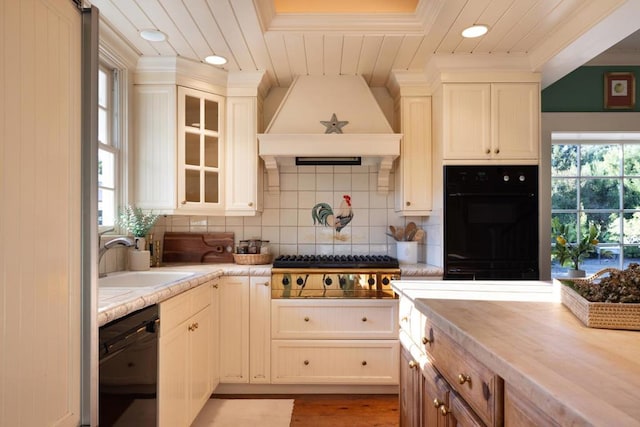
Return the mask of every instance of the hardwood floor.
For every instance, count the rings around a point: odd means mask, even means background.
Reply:
[[[398,395],[295,395],[293,412],[290,427],[395,427],[399,426]]]

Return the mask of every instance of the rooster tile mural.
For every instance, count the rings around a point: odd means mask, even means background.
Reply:
[[[351,222],[354,216],[351,203],[351,197],[348,195],[343,195],[343,199],[335,213],[333,209],[328,203],[322,202],[318,203],[312,208],[311,213],[314,225],[319,225],[333,228],[334,232],[334,239],[339,240],[345,240],[349,238],[340,232]]]

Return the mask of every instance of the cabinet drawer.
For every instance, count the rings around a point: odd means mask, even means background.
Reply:
[[[425,336],[429,341],[424,347],[435,368],[439,371],[451,386],[473,409],[482,420],[489,426],[501,425],[503,414],[503,384],[502,379],[472,356],[441,330],[427,321],[425,325]]]
[[[272,300],[272,338],[285,339],[397,339],[398,325],[397,314],[398,300],[366,300],[318,301],[296,300],[288,301]]]
[[[272,345],[272,383],[289,384],[366,384],[397,385],[399,372],[399,345],[397,341],[379,340],[364,340],[356,341],[334,340],[273,340]]]
[[[180,324],[196,313],[200,311],[207,306],[211,304],[211,288],[212,282],[208,282],[169,299],[160,303],[160,335],[166,333]]]

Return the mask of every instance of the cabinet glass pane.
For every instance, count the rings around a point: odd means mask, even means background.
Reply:
[[[218,103],[213,101],[205,100],[205,129],[218,132]]]
[[[218,168],[218,138],[215,137],[205,136],[205,145],[204,150],[205,162],[205,166],[209,167],[213,167]]]
[[[200,135],[196,134],[186,133],[185,136],[185,163],[189,165],[200,166]]]
[[[205,172],[205,202],[210,203],[219,203],[218,180],[218,172]]]
[[[185,170],[185,198],[187,202],[200,202],[200,172],[196,170]]]
[[[200,127],[200,100],[201,99],[186,95],[185,100],[185,126]]]

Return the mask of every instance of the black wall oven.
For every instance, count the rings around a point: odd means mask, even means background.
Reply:
[[[444,166],[444,279],[455,280],[507,279],[534,280],[539,279],[538,247],[539,243],[538,198],[538,166],[460,166]]]

